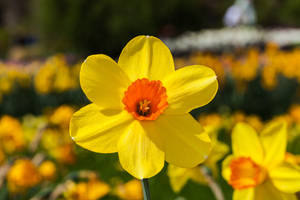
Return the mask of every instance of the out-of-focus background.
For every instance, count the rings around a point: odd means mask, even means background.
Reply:
[[[122,170],[116,154],[105,155],[89,152],[75,145],[70,139],[68,132],[70,118],[75,111],[89,103],[79,86],[79,74],[81,62],[89,55],[99,53],[107,54],[116,59],[126,43],[136,35],[153,35],[162,39],[171,50],[174,56],[176,68],[194,64],[206,65],[214,69],[218,77],[220,87],[216,98],[206,106],[192,111],[192,115],[204,126],[208,129],[216,145],[209,158],[203,165],[220,186],[226,199],[232,199],[232,189],[221,176],[221,163],[225,156],[231,152],[231,130],[236,123],[242,121],[249,123],[259,132],[267,122],[283,118],[288,124],[288,151],[286,159],[296,165],[300,165],[300,114],[300,28],[300,0],[237,0],[233,1],[203,0],[146,0],[142,1],[136,0],[0,0],[0,199],[29,199],[33,200],[54,199],[82,200],[113,199],[137,200],[142,198],[141,184]],[[178,200],[215,199],[214,195],[201,175],[179,175],[166,166],[162,172],[150,180],[151,193],[154,199]],[[176,186],[182,185],[179,190]]]

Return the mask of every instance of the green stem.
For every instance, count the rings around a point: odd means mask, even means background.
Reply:
[[[144,200],[151,200],[149,185],[148,179],[143,179],[141,180],[142,184],[143,192]]]

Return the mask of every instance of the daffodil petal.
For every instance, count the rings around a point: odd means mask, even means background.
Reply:
[[[269,171],[269,174],[271,178],[274,185],[281,191],[288,193],[295,193],[300,191],[300,167],[295,167],[295,166],[288,163],[283,163]]]
[[[254,188],[246,188],[248,189],[234,190],[233,195],[233,200],[254,200],[254,195],[255,193]]]
[[[234,155],[230,155],[226,157],[222,163],[222,175],[224,179],[228,182],[229,182],[231,175],[231,170],[230,165],[232,160],[235,158]]]
[[[78,111],[74,114],[71,120],[70,125],[70,134],[73,140],[79,145],[87,149],[95,152],[104,153],[110,153],[117,152],[117,144],[119,139],[121,135],[126,129],[126,128],[133,120],[132,116],[128,112],[124,111],[123,112],[110,110],[101,111],[97,105],[93,104],[89,104]]]
[[[170,182],[171,188],[175,191],[173,192],[178,192],[182,189],[189,179],[190,177],[187,171],[191,169],[178,167],[170,164],[168,166],[168,174]]]
[[[265,200],[269,199],[276,200],[297,200],[296,196],[294,194],[290,194],[281,192],[277,189],[275,187],[269,179],[262,184],[257,186],[257,187],[255,190],[255,200]]]
[[[211,68],[203,66],[197,65],[185,67],[175,71],[164,79],[163,82],[164,87],[166,87],[167,91],[168,101],[169,105],[165,112],[167,114],[178,114],[187,113],[194,109],[205,105],[209,103],[213,99],[216,94],[218,88],[218,84],[215,73]]]
[[[105,55],[100,54],[90,56],[86,59],[82,65],[80,73],[80,83],[82,89],[86,95],[93,103],[97,104],[100,108],[107,109],[121,109],[125,106],[122,104],[122,100],[125,91],[130,84],[129,78],[127,76],[114,60],[109,57]]]
[[[250,126],[245,123],[238,123],[234,128],[232,134],[232,146],[233,152],[235,156],[240,156],[249,157],[258,164],[261,164],[263,160],[263,149],[258,136],[255,130]]]
[[[264,160],[264,165],[270,168],[271,167],[276,165],[284,160],[286,150],[287,140],[287,130],[286,123],[280,121],[278,122],[273,122],[267,125],[266,126],[263,130],[260,135],[260,140],[264,150],[265,155]]]
[[[282,193],[281,196],[283,200],[298,200],[297,196],[295,195],[297,194],[294,194]]]
[[[192,180],[198,183],[207,185],[208,183],[206,177],[205,177],[201,168],[201,167],[205,169],[203,170],[206,170],[206,168],[202,166],[198,167],[198,166],[190,169],[191,168],[188,168],[189,170],[189,173]]]
[[[223,158],[229,151],[229,147],[225,144],[224,143],[217,140],[217,138],[214,142],[212,138],[212,149],[208,157],[205,161],[204,165],[211,169],[212,173],[213,176],[216,177],[218,176],[218,171],[217,162]]]
[[[209,136],[204,131],[200,124],[189,114],[185,114],[183,115],[163,115],[159,116],[154,123],[143,123],[143,126],[150,132],[157,132],[163,140],[163,146],[165,153],[166,161],[170,163],[179,167],[183,167],[190,168],[194,167],[204,161],[207,157],[211,149],[211,144]]]
[[[149,178],[155,175],[160,172],[164,165],[164,161],[165,155],[164,153],[151,138],[146,131],[141,125],[139,121],[134,121],[124,134],[120,137],[118,144],[118,149],[119,159],[122,167],[133,176],[139,179]]]
[[[155,37],[151,36],[137,36],[130,41],[124,48],[121,53],[118,63],[128,75],[132,81],[134,81],[140,78],[148,78],[152,80],[160,80],[175,70],[173,58],[170,51],[166,45],[162,41]]]

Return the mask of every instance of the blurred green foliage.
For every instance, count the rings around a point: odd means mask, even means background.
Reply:
[[[48,54],[59,51],[64,52],[74,52],[86,55],[93,53],[98,53],[105,52],[111,55],[118,55],[122,46],[133,37],[140,34],[146,34],[160,36],[175,36],[183,32],[200,30],[206,28],[218,28],[223,26],[223,17],[227,9],[233,4],[234,0],[223,1],[211,0],[188,0],[184,1],[176,0],[167,0],[163,1],[155,0],[146,0],[142,1],[136,0],[125,1],[119,0],[78,0],[74,1],[70,0],[27,0],[28,7],[20,14],[11,15],[18,18],[14,32],[10,26],[10,37],[4,34],[5,28],[9,26],[5,21],[3,13],[0,13],[0,44],[17,35],[18,30],[27,30],[27,34],[36,37],[40,43],[44,48],[43,54]],[[257,24],[266,27],[285,26],[294,27],[300,25],[300,16],[298,13],[300,9],[300,0],[252,0],[257,13]],[[5,45],[0,45],[0,55],[3,55],[6,50]],[[0,10],[7,10],[4,3],[0,4]],[[16,12],[20,12],[20,9],[10,9]],[[17,0],[11,0],[15,2],[14,6],[17,6]],[[9,2],[9,0],[3,0],[3,2]]]
[[[119,53],[121,48],[120,45],[124,44],[135,35],[141,34],[162,35],[174,35],[186,30],[198,30],[203,27],[218,27],[222,25],[222,17],[227,8],[231,3],[231,1],[221,3],[215,0],[211,1],[187,0],[188,1],[172,0],[161,1],[157,0],[146,0],[142,1],[136,0],[127,1],[117,0],[78,0],[74,1],[70,0],[33,0],[34,22],[36,28],[40,35],[40,39],[45,43],[48,50],[53,50],[83,52],[93,53],[101,51],[108,53]]]

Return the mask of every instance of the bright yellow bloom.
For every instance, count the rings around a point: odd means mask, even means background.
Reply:
[[[58,125],[62,128],[63,128],[67,129],[69,126],[71,118],[75,110],[71,107],[67,105],[61,105],[56,109],[50,117],[50,122],[56,125]]]
[[[72,144],[65,144],[63,145],[57,146],[56,148],[49,152],[58,162],[66,163],[64,164],[70,164],[74,163],[76,159]]]
[[[7,175],[7,177],[8,187],[10,191],[16,193],[25,191],[27,189],[36,185],[40,182],[41,178],[39,172],[37,168],[30,160],[24,159],[18,159],[20,160],[16,160],[12,167],[10,169]]]
[[[65,56],[59,54],[49,58],[45,63],[38,71],[34,78],[34,84],[35,88],[39,93],[46,94],[52,92],[61,92],[77,87],[78,83],[77,78],[75,78],[74,79],[72,70],[68,64],[66,60]]]
[[[299,165],[300,167],[300,155],[295,155],[287,152],[285,155],[285,161],[295,165]]]
[[[152,177],[162,170],[165,161],[181,167],[193,167],[204,161],[211,148],[210,139],[199,124],[189,113],[193,109],[207,104],[213,99],[217,91],[218,85],[214,71],[207,67],[195,65],[175,70],[172,56],[168,48],[158,38],[147,36],[138,36],[130,41],[123,50],[117,63],[106,55],[93,55],[88,57],[83,64],[80,73],[80,85],[87,96],[93,103],[86,106],[74,114],[70,126],[70,133],[74,141],[79,145],[92,151],[103,153],[109,153],[118,152],[120,162],[123,168],[135,177],[140,179]]]
[[[121,184],[117,186],[116,191],[117,196],[123,200],[140,200],[143,198],[141,182],[135,179],[123,184]]]
[[[101,198],[109,193],[110,189],[109,185],[95,178],[91,179],[87,182],[78,182],[80,183],[69,182],[67,185],[67,190],[64,195],[65,196],[67,200],[96,200]]]
[[[256,132],[252,127],[244,123],[237,124],[233,130],[232,137],[232,141],[233,155],[228,156],[223,162],[223,169],[222,174],[225,179],[234,189],[233,200],[264,200],[268,199],[285,200],[296,200],[295,192],[300,191],[300,169],[285,161],[287,138],[286,124],[280,121],[268,123],[259,135]]]
[[[296,104],[295,104],[291,106],[289,113],[293,121],[294,122],[300,124],[300,105]]]
[[[75,162],[75,155],[73,147],[73,144],[69,136],[68,131],[64,129],[54,128],[48,128],[43,131],[43,135],[41,141],[42,146],[47,150],[49,154],[59,162],[69,164],[71,164]]]
[[[171,186],[174,191],[178,192],[182,189],[189,179],[201,184],[207,184],[206,178],[204,176],[199,166],[192,168],[185,168],[177,167],[173,165],[170,164],[168,167],[168,174],[170,181]],[[215,125],[211,125],[209,126],[204,127],[210,135],[212,142],[212,149],[207,158],[202,165],[206,166],[207,167],[211,170],[212,174],[216,179],[218,175],[218,173],[217,162],[223,158],[228,152],[229,151],[229,147],[225,144],[217,140],[217,129],[213,127]],[[209,117],[207,118],[213,118],[217,116],[212,114],[213,115],[208,115]]]
[[[10,116],[4,115],[0,120],[0,145],[3,149],[5,152],[10,153],[20,150],[25,146],[25,141],[22,128],[20,122],[16,119]]]
[[[40,174],[44,180],[53,180],[55,178],[56,174],[56,168],[55,164],[51,161],[47,160],[47,161],[42,162],[38,169]]]

